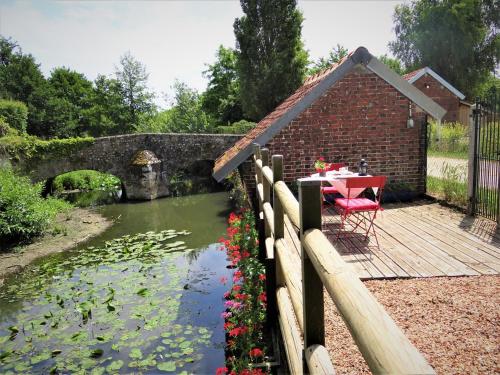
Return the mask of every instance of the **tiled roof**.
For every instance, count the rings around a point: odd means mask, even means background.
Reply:
[[[404,79],[408,81],[415,76],[421,72],[424,68],[421,68],[411,72],[404,75],[403,76]]]
[[[465,99],[465,95],[429,67],[426,67],[419,69],[409,73],[402,77],[407,80],[410,84],[414,84],[418,79],[427,74],[431,76],[447,89],[461,100]]]
[[[213,171],[213,177],[219,182],[252,154],[252,143],[265,144],[284,127],[288,124],[355,66],[361,64],[379,76],[398,90],[430,115],[437,119],[441,119],[447,111],[401,77],[380,62],[363,47],[359,48],[350,53],[338,63],[310,77],[289,97],[284,101],[272,112],[264,118],[252,129],[216,160]]]
[[[303,85],[297,89],[294,93],[283,102],[272,112],[265,117],[251,130],[235,143],[235,145],[229,149],[215,161],[214,173],[217,173],[224,165],[241,151],[250,146],[254,142],[256,138],[269,128],[272,124],[290,109],[315,87],[327,76],[345,61],[352,53],[342,59],[338,64],[334,64],[330,67],[306,79]]]

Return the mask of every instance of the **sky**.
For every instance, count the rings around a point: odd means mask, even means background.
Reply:
[[[172,100],[172,84],[177,79],[200,91],[206,89],[207,81],[201,73],[206,70],[206,64],[213,63],[218,45],[235,48],[233,21],[243,14],[238,0],[134,1],[46,1],[42,0],[26,1],[2,0],[0,4],[0,34],[18,42],[24,52],[33,55],[47,77],[55,67],[65,66],[82,73],[90,80],[94,80],[98,74],[113,75],[122,55],[128,51],[137,59],[144,64],[149,75],[149,88],[156,93],[156,103],[164,108]],[[387,43],[394,39],[392,17],[395,6],[404,1],[369,1],[299,0],[298,5],[304,16],[302,36],[311,61],[327,55],[331,48],[339,43],[351,50],[364,45],[373,55],[390,54]],[[170,99],[165,102],[164,93]]]

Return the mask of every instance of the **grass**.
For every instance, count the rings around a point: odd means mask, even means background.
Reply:
[[[58,176],[54,179],[53,187],[56,192],[61,192],[65,190],[80,190],[84,191],[105,190],[116,190],[120,188],[121,182],[118,178],[112,175],[92,170],[80,170],[78,171],[69,172]]]
[[[444,200],[449,203],[463,208],[467,208],[467,184],[463,182],[445,179],[431,176],[427,176],[427,194],[428,194],[436,198]]]
[[[468,154],[466,153],[461,152],[445,151],[438,151],[429,149],[427,152],[427,156],[430,157],[440,157],[445,158],[460,159],[467,160],[468,158]]]

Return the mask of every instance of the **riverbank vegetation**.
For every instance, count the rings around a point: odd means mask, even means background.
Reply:
[[[120,188],[121,183],[120,179],[112,175],[92,170],[83,170],[79,171],[69,172],[58,176],[54,179],[52,187],[55,193],[59,193],[68,190],[90,191],[95,190],[113,191]]]
[[[263,363],[268,350],[264,328],[266,305],[265,280],[265,270],[258,258],[259,249],[258,236],[253,215],[250,210],[245,210],[240,214],[231,213],[228,220],[227,237],[221,238],[222,250],[226,252],[234,271],[231,280],[221,279],[222,284],[229,282],[232,286],[226,294],[225,311],[221,314],[225,320],[224,326],[226,333],[226,366],[218,369],[217,374],[260,374],[267,373],[268,369]]]
[[[42,234],[51,228],[55,218],[58,213],[66,211],[70,209],[71,205],[64,201],[54,198],[42,198],[41,193],[43,188],[42,184],[31,184],[28,178],[16,175],[12,170],[5,168],[0,168],[0,248],[3,249],[12,244],[17,242],[30,240]]]

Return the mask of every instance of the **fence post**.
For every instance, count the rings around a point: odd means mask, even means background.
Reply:
[[[263,200],[262,204],[266,203],[270,203],[270,191],[271,187],[269,181],[262,175],[261,174],[262,179],[263,193]],[[261,148],[261,153],[262,167],[267,166],[269,166],[269,151],[267,148],[263,148],[262,150]],[[266,220],[264,229],[265,231],[265,237],[267,238],[271,236],[271,230]]]
[[[274,225],[274,234],[275,242],[280,239],[284,239],[284,213],[282,204],[274,190],[274,184],[279,181],[283,181],[283,155],[272,155],[273,185],[273,203]],[[282,286],[285,283],[281,274],[281,268],[278,263],[276,265],[275,271],[276,277],[276,285]],[[276,255],[277,250],[275,246],[275,253]],[[279,258],[275,255],[275,259]]]
[[[324,346],[325,342],[324,311],[323,285],[311,261],[308,256],[303,243],[303,233],[310,229],[321,229],[321,206],[320,185],[320,181],[299,181],[299,202],[300,224],[301,249],[302,271],[303,315],[304,352],[309,346],[317,344]],[[307,372],[307,366],[303,352],[304,368],[304,372]]]
[[[480,116],[480,103],[479,98],[476,98],[475,108],[472,113],[472,117],[470,123],[469,153],[468,158],[468,215],[476,215],[477,195],[477,183],[479,162],[478,161],[478,153]]]

